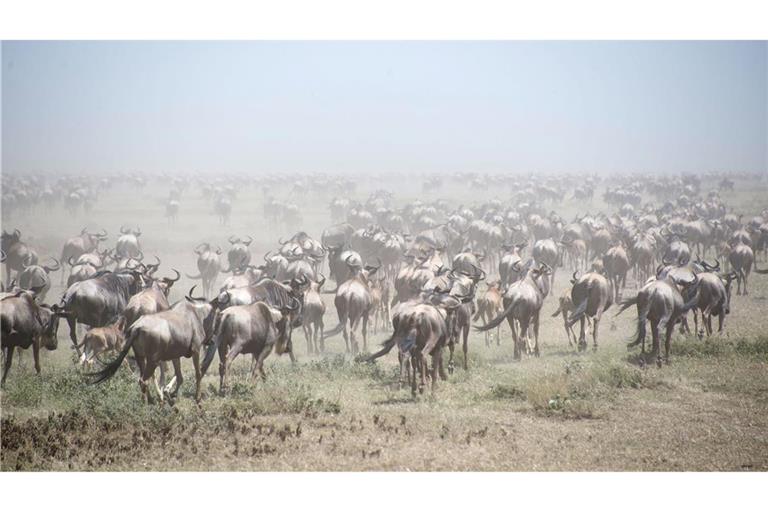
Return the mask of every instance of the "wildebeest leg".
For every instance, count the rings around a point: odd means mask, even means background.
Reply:
[[[539,333],[539,322],[540,316],[538,310],[533,317],[533,324],[534,342],[535,340],[534,349],[534,356],[539,357],[540,356],[539,345],[538,341]]]
[[[348,324],[347,319],[343,319],[342,332],[344,339],[346,352],[349,353],[350,351],[349,333],[348,328]]]
[[[524,352],[529,355],[531,351],[529,346],[529,342],[530,334],[529,330],[530,324],[529,326],[530,318],[525,318],[524,314],[524,318],[519,320],[519,324],[520,332],[519,330],[520,342],[520,352],[526,351]]]
[[[369,316],[367,312],[362,316],[362,325],[363,347],[363,351],[366,352],[367,350],[367,344],[368,326]]]
[[[78,359],[80,358],[81,354],[78,345],[76,327],[77,329],[77,321],[75,317],[67,314],[66,318],[68,325],[70,333],[70,338],[76,351]]]
[[[750,270],[749,266],[744,272],[744,290],[743,295],[748,295],[748,280],[750,273],[751,268]]]
[[[440,348],[434,348],[432,355],[432,364],[431,377],[432,381],[431,386],[432,393],[434,394],[437,388],[438,375],[438,371],[441,357],[442,357]],[[426,361],[426,355],[425,358]]]
[[[566,332],[570,348],[574,345],[571,341],[571,335],[573,334],[574,343],[576,341],[576,337],[573,333],[572,325],[569,328],[568,321],[568,313],[564,308],[562,312],[564,328]]]
[[[593,325],[593,350],[597,352],[598,344],[598,328],[601,317],[600,313],[594,318]]]
[[[718,331],[720,334],[723,330],[724,325],[725,313],[723,309],[718,316],[718,324],[719,326]],[[709,326],[710,336],[712,331],[711,322],[711,316],[710,314],[709,322]]]
[[[223,366],[220,377],[220,394],[224,394],[225,390],[227,389],[226,380],[227,373],[231,365],[233,360],[238,356],[242,348],[237,344],[232,345],[223,361]],[[258,361],[257,366],[258,368]]]
[[[198,404],[201,398],[201,385],[202,375],[200,365],[200,352],[196,350],[193,350],[191,356],[195,373],[195,399]]]
[[[586,314],[580,318],[580,332],[579,336],[578,347],[579,351],[586,350]]]
[[[464,338],[462,341],[462,345],[461,347],[464,352],[464,371],[467,371],[469,368],[469,361],[468,357],[469,345],[468,346],[469,338],[469,323],[462,328],[462,335]]]
[[[5,356],[5,361],[3,373],[2,378],[0,385],[4,385],[12,362],[13,357],[14,347],[10,347],[2,348]]]
[[[144,367],[140,377],[142,391],[145,396],[148,403],[153,405],[154,399],[150,392],[148,385],[149,380],[152,380],[160,396],[161,403],[163,398],[156,380],[154,374],[157,366],[157,362],[146,358]]]
[[[266,375],[264,370],[263,365],[265,359],[271,351],[272,347],[264,347],[259,354],[257,361],[257,365],[256,367],[261,377],[264,382],[266,381]]]
[[[513,343],[513,356],[515,360],[521,360],[520,348],[518,339],[518,335],[515,324],[515,320],[511,317],[507,317],[508,323],[510,327],[512,333]]]
[[[176,397],[183,381],[183,375],[182,375],[180,358],[174,358],[172,362],[174,369],[175,376],[171,380],[165,387],[165,391],[169,391],[169,397],[174,398]],[[171,392],[170,390],[175,382],[175,386]]]
[[[40,375],[41,371],[39,359],[40,359],[40,343],[39,338],[33,341],[32,347],[33,351],[34,367],[37,375]]]
[[[673,330],[673,325],[668,325],[666,329],[665,336],[665,354],[664,359],[667,364],[669,364],[669,355],[671,338]]]
[[[319,342],[319,348],[321,353],[325,353],[324,341],[323,337],[324,333],[324,323],[321,317],[318,323],[319,327],[319,335],[318,332],[318,328],[316,325],[315,331],[315,335],[316,339],[315,343],[316,349]]]
[[[304,334],[307,344],[307,354],[312,355],[313,353],[312,334],[309,320],[305,320],[302,326]]]
[[[455,365],[454,360],[455,341],[451,335],[448,342],[449,354],[448,371],[451,375],[453,373]]]

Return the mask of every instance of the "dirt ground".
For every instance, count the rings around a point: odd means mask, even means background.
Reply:
[[[580,354],[568,345],[560,318],[550,318],[569,276],[560,271],[542,310],[541,357],[513,361],[510,331],[504,326],[500,342],[486,348],[482,332],[470,334],[469,371],[463,370],[460,352],[456,371],[432,393],[412,399],[409,391],[398,389],[395,353],[374,364],[356,363],[345,353],[341,336],[328,340],[324,357],[308,357],[301,329],[292,334],[299,359],[295,365],[273,354],[267,360],[267,383],[248,381],[249,358],[237,359],[228,397],[217,396],[218,378],[214,370],[205,377],[203,403],[194,405],[191,361],[182,361],[186,378],[176,405],[142,405],[136,380],[126,368],[105,385],[87,386],[75,365],[65,322],[60,326],[58,350],[42,354],[42,376],[35,376],[29,352],[14,366],[0,398],[2,424],[0,462],[4,471],[25,470],[579,470],[766,471],[768,462],[768,276],[752,274],[749,297],[733,296],[725,334],[704,340],[675,333],[671,363],[661,368],[638,366],[625,345],[634,332],[634,308],[615,318],[611,309],[602,322],[599,350]],[[18,228],[43,257],[59,254],[64,241],[84,227],[109,230],[111,248],[122,223],[141,226],[144,253],[162,258],[161,274],[169,274],[172,267],[191,274],[195,269],[194,245],[207,240],[226,248],[229,235],[254,236],[252,251],[256,260],[295,230],[268,225],[262,218],[263,196],[258,186],[245,187],[235,200],[231,225],[221,228],[194,184],[184,194],[178,223],[171,225],[162,216],[168,185],[151,183],[143,192],[120,185],[104,193],[90,218],[63,215],[60,205],[25,219],[3,215],[2,229]],[[316,239],[331,222],[327,206],[331,197],[310,195],[295,200],[305,206],[303,228]],[[724,196],[726,202],[749,216],[765,208],[766,187],[739,182],[735,191]],[[591,205],[552,205],[565,218],[584,211],[609,211],[597,194]],[[495,196],[467,197],[461,186],[440,191],[447,200],[472,204]],[[325,295],[327,329],[337,324],[332,295]],[[172,290],[171,299],[178,301],[194,282],[184,277]],[[48,301],[56,302],[64,290],[56,273]],[[362,201],[373,188],[394,185],[372,181],[356,193]],[[398,206],[419,196],[416,191],[395,193]],[[369,351],[376,348],[389,332],[381,330],[370,337]],[[634,294],[636,284],[630,280],[625,295]],[[288,190],[275,192],[278,197],[288,198]]]

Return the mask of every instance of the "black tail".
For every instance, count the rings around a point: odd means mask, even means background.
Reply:
[[[627,309],[631,306],[637,304],[638,300],[638,296],[635,296],[635,297],[624,299],[619,302],[620,308],[614,316],[617,316]]]
[[[571,313],[568,319],[567,324],[568,327],[571,327],[585,315],[587,309],[589,296],[587,295],[575,308]]]
[[[474,326],[474,330],[482,332],[487,331],[500,325],[507,317],[511,313],[513,308],[515,304],[514,302],[510,302],[506,309],[495,318],[485,325],[483,326]]]
[[[389,353],[396,343],[396,335],[394,334],[382,343],[383,348],[376,352],[362,359],[362,361],[367,362],[371,362],[380,357]]]
[[[212,334],[213,340],[208,345],[201,366],[201,376],[204,376],[208,369],[220,345],[221,337],[221,333],[220,333],[222,321],[222,314],[220,313],[216,315],[216,316],[212,330]]]
[[[107,365],[101,371],[92,373],[84,374],[88,378],[93,378],[93,380],[88,383],[92,385],[101,383],[109,379],[116,373],[132,346],[136,335],[136,331],[131,331],[127,339],[125,346],[119,354],[118,357]]]
[[[551,316],[552,318],[559,316],[562,312],[562,305],[563,304],[559,305],[557,309]]]

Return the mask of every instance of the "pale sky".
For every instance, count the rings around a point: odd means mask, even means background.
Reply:
[[[312,171],[380,173],[388,170],[428,172],[479,171],[636,171],[687,172],[717,170],[767,171],[768,165],[768,42],[3,42],[2,47],[2,113],[3,171],[10,172],[223,171],[227,172]]]

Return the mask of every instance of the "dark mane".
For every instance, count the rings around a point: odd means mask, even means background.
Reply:
[[[288,291],[286,289],[282,284],[270,278],[266,278],[259,281],[257,284],[253,285],[254,297],[256,301],[263,301],[270,305],[278,308],[290,305],[292,301]]]

